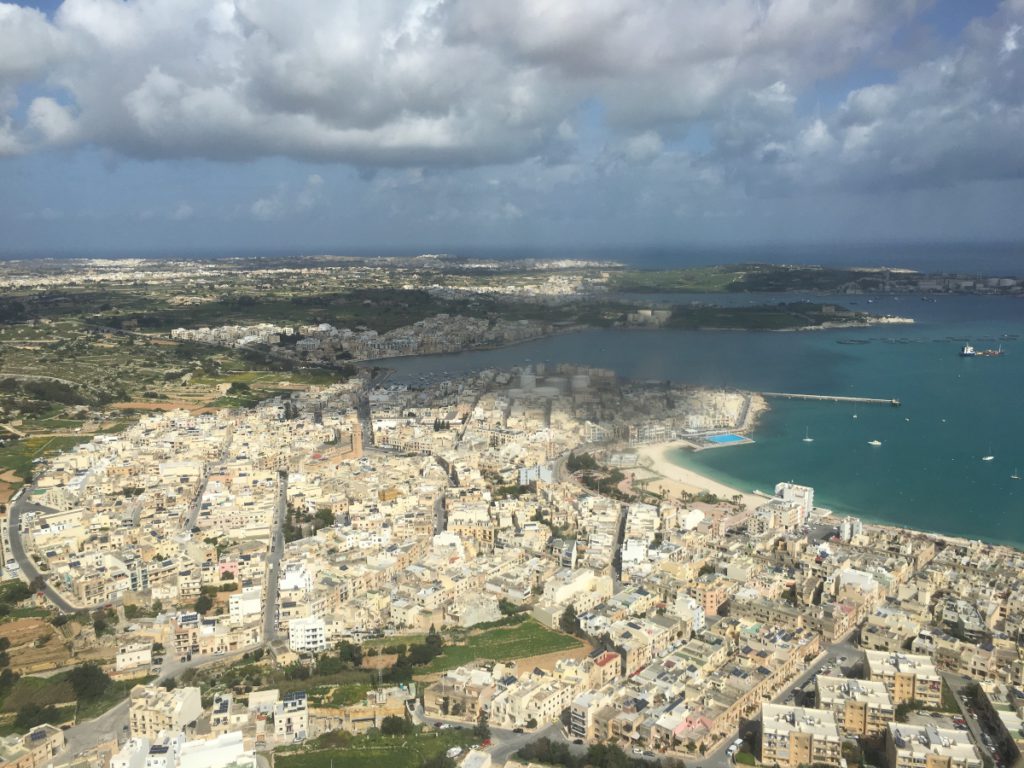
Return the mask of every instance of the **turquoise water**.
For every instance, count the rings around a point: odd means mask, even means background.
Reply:
[[[814,486],[820,504],[877,521],[1024,546],[1024,480],[1011,480],[1015,468],[1024,469],[1024,300],[1000,297],[941,297],[934,303],[911,299],[853,297],[857,309],[913,316],[916,325],[798,333],[761,333],[598,330],[551,338],[500,350],[388,361],[401,377],[409,377],[542,362],[571,362],[616,369],[622,376],[759,390],[900,398],[902,407],[774,400],[752,436],[756,442],[692,454],[680,452],[676,461],[743,490],[767,489],[784,479]],[[962,340],[969,339],[979,348],[1002,346],[1007,354],[998,358],[959,358]],[[837,344],[840,340],[862,339],[868,344]],[[1003,334],[1019,334],[1023,340],[1000,340]],[[729,300],[749,303],[750,297],[739,296]],[[803,443],[806,429],[815,441]]]

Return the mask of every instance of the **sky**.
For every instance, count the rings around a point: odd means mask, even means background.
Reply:
[[[0,253],[254,251],[355,253],[361,249],[430,251],[463,247],[529,248],[914,242],[1024,242],[1024,0],[369,0],[55,0],[0,4]]]

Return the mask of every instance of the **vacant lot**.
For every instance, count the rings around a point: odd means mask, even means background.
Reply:
[[[532,619],[521,624],[487,630],[468,637],[464,645],[445,646],[443,653],[421,670],[426,673],[440,672],[463,665],[478,659],[487,659],[500,661],[532,657],[564,650],[579,648],[582,644],[579,640],[569,635],[547,629]]]

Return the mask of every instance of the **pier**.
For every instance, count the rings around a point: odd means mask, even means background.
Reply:
[[[792,393],[768,392],[762,392],[761,395],[765,397],[774,397],[790,399],[862,404],[887,405],[893,407],[900,407],[901,401],[895,398],[880,398],[845,396]]]

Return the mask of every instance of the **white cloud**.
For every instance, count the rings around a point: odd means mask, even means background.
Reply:
[[[762,88],[778,80],[802,84],[839,69],[887,35],[914,6],[916,0],[826,0],[812,5],[802,0],[704,0],[655,3],[522,0],[497,4],[463,0],[354,0],[348,3],[322,0],[65,0],[51,22],[38,12],[0,4],[0,69],[25,80],[41,77],[67,94],[67,115],[77,115],[75,138],[133,156],[232,159],[276,155],[370,166],[476,165],[542,156],[578,139],[574,118],[582,103],[597,98],[626,135],[658,130],[658,124],[715,113],[737,88]],[[70,131],[36,137],[36,143],[70,140]]]
[[[825,187],[923,186],[1024,174],[1024,1],[1007,0],[991,18],[972,21],[956,45],[848,94],[839,107],[807,118],[807,89],[875,52],[926,0],[677,0],[639,4],[630,0],[512,0],[496,4],[471,0],[293,0],[65,0],[51,20],[38,11],[0,3],[0,155],[21,154],[52,146],[97,146],[114,157],[240,159],[277,157],[352,164],[368,180],[370,195],[401,211],[413,197],[442,191],[431,204],[443,217],[462,211],[536,215],[541,206],[496,196],[507,188],[550,192],[619,177],[643,187],[636,174],[699,193],[711,186],[767,195]],[[315,210],[330,193],[321,175],[313,174],[240,205],[252,217],[267,220]],[[476,200],[430,175],[484,166],[495,195]],[[709,149],[691,154],[672,150],[694,122],[710,126]],[[32,101],[21,112],[14,94],[28,92]],[[499,166],[514,167],[514,174],[493,174]]]

